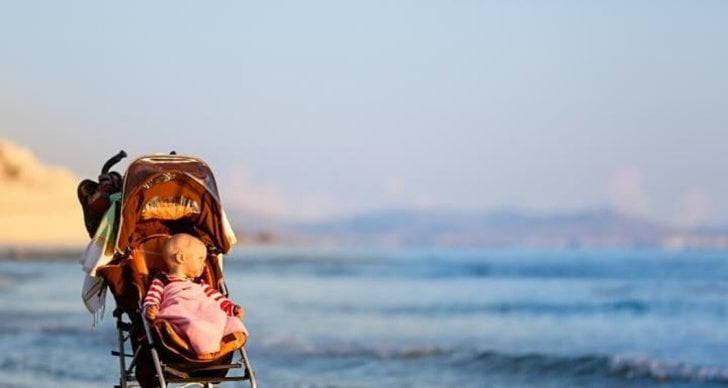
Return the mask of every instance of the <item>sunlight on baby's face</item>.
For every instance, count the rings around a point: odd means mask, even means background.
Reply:
[[[207,252],[205,246],[201,244],[189,249],[189,252],[184,253],[184,260],[183,264],[185,273],[191,277],[197,277],[201,276],[204,270],[206,264],[206,260]]]

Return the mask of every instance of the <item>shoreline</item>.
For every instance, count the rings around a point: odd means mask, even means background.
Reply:
[[[82,246],[14,246],[4,245],[0,247],[0,261],[35,261],[39,260],[52,261],[76,261],[81,260],[84,250]]]

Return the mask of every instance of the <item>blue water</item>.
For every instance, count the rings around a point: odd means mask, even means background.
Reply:
[[[678,252],[651,250],[585,251],[412,249],[237,248],[225,261],[225,275],[233,298],[247,308],[246,324],[252,335],[247,348],[261,387],[562,387],[569,386],[602,387],[647,386],[678,387],[719,386],[728,384],[728,252]],[[114,320],[108,315],[95,329],[79,298],[82,275],[78,263],[65,261],[0,262],[0,387],[110,387],[118,380],[116,359],[108,354],[116,342]]]

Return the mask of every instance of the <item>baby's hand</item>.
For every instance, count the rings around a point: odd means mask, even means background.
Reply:
[[[145,314],[146,318],[151,321],[155,319],[157,316],[159,311],[159,307],[156,305],[151,305],[147,307]]]
[[[233,309],[233,312],[234,316],[242,320],[244,318],[245,314],[245,312],[242,306],[238,305],[235,305]]]

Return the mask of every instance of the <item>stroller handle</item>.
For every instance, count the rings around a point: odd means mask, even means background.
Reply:
[[[120,150],[119,152],[108,160],[106,162],[103,166],[101,170],[101,174],[107,174],[112,166],[118,163],[119,161],[127,156],[127,154],[124,150]]]

